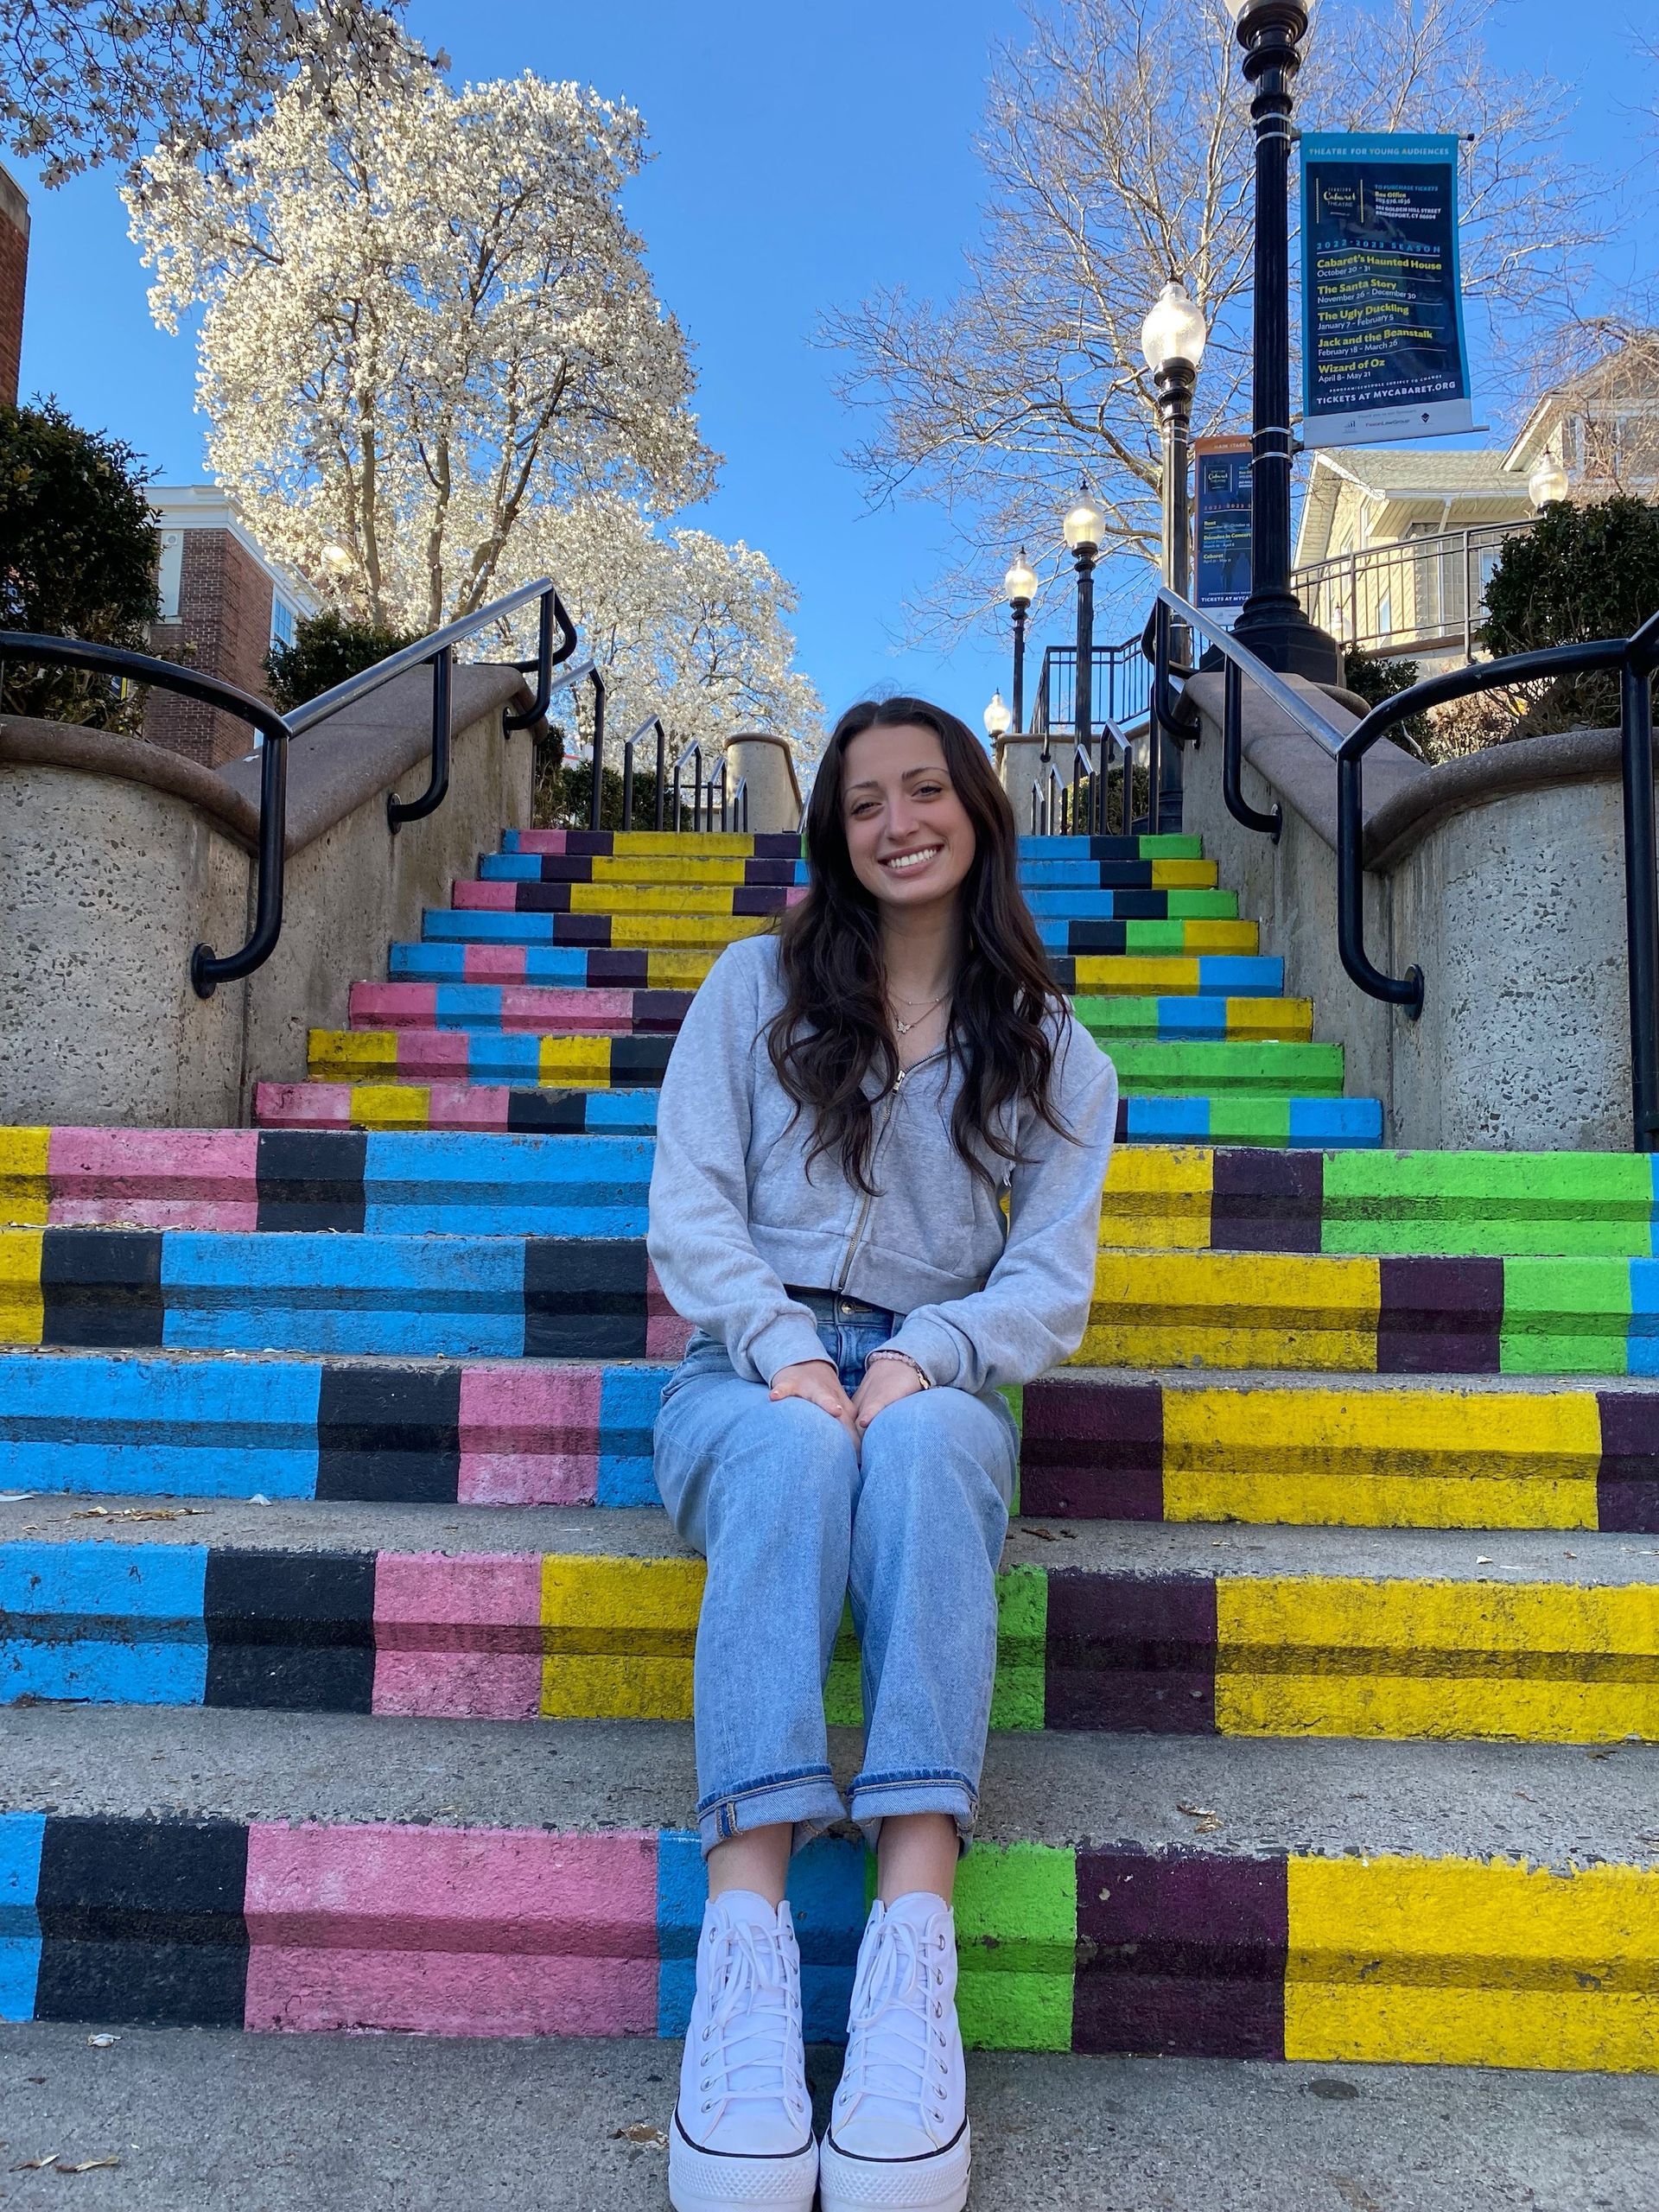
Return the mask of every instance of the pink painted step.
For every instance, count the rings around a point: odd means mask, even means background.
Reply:
[[[254,1118],[260,1126],[270,1128],[345,1128],[353,1126],[353,1084],[343,1083],[264,1083],[256,1086]],[[407,1125],[423,1128],[492,1133],[507,1130],[511,1093],[506,1086],[486,1086],[455,1081],[438,1081],[428,1085],[392,1083],[381,1087],[419,1089],[427,1095],[426,1111]]]
[[[658,2022],[657,1835],[632,1830],[582,1836],[534,1830],[259,1824],[250,1828],[245,1910],[251,1939],[244,2024],[260,2031],[387,2031],[454,2035],[651,2036]]]
[[[499,985],[499,1020],[488,1025],[509,1031],[615,1034],[671,1033],[677,1030],[692,993],[607,987],[575,988],[519,984]],[[348,1022],[353,1028],[432,1029],[440,1022],[440,994],[456,988],[432,982],[383,982],[362,981],[351,985]]]

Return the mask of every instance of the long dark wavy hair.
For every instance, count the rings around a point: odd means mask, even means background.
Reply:
[[[810,1159],[836,1153],[845,1176],[862,1194],[874,1194],[870,1173],[874,1103],[861,1087],[873,1069],[881,1080],[877,1099],[891,1092],[899,1071],[888,1019],[877,902],[853,872],[842,802],[847,748],[868,730],[918,726],[938,735],[951,781],[976,831],[976,856],[960,887],[960,956],[952,995],[946,1048],[959,1062],[963,1076],[952,1110],[952,1138],[958,1154],[982,1183],[997,1188],[986,1160],[1018,1161],[1010,1105],[1019,1100],[1063,1135],[1071,1135],[1053,1104],[1054,1017],[1065,1007],[1017,879],[1018,838],[1013,810],[982,747],[959,718],[923,699],[903,696],[855,704],[839,719],[818,769],[804,821],[810,880],[806,897],[780,925],[780,975],[785,1002],[766,1030],[767,1050],[784,1090],[816,1122]]]

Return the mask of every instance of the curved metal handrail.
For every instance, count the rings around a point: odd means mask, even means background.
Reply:
[[[283,921],[287,747],[291,727],[271,705],[222,680],[124,648],[28,632],[0,632],[0,664],[9,657],[80,669],[174,692],[220,709],[250,724],[264,738],[257,842],[257,891],[254,924],[247,941],[237,953],[219,957],[203,944],[194,947],[190,963],[191,982],[200,997],[209,997],[219,982],[239,980],[262,965],[276,947]]]
[[[553,580],[544,576],[436,631],[346,679],[283,717],[270,704],[216,677],[122,647],[21,632],[0,632],[0,665],[7,657],[78,668],[177,693],[231,714],[251,725],[263,738],[254,925],[244,946],[226,956],[200,943],[192,950],[189,973],[196,995],[210,998],[219,983],[244,979],[268,961],[280,938],[283,911],[288,742],[416,666],[433,665],[432,749],[427,789],[416,799],[404,803],[390,793],[386,805],[391,830],[435,812],[448,791],[454,647],[536,599],[541,601],[537,663],[517,664],[524,673],[536,671],[535,708],[512,719],[512,728],[538,718],[552,693],[555,670],[575,649],[578,638]],[[562,642],[552,645],[556,625]]]
[[[1334,762],[1338,788],[1338,949],[1344,972],[1365,993],[1418,1019],[1425,1004],[1422,968],[1414,963],[1400,978],[1386,975],[1371,963],[1364,944],[1363,764],[1367,754],[1390,729],[1425,711],[1484,691],[1566,676],[1616,671],[1618,677],[1634,1135],[1639,1150],[1659,1151],[1659,827],[1656,821],[1651,686],[1659,662],[1659,611],[1629,637],[1561,645],[1469,665],[1425,679],[1376,704],[1344,734],[1211,617],[1165,588],[1157,594],[1166,611],[1191,625],[1221,652],[1224,671],[1224,797],[1235,819],[1276,839],[1284,817],[1281,805],[1266,816],[1245,803],[1239,784],[1242,683],[1247,677],[1293,724],[1315,741]]]

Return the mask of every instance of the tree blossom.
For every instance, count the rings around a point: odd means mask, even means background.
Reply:
[[[213,474],[237,494],[268,550],[308,575],[334,577],[335,601],[374,622],[426,630],[486,603],[518,569],[502,556],[532,508],[601,491],[674,510],[708,488],[714,465],[690,406],[693,382],[683,334],[657,299],[620,195],[644,160],[639,114],[578,86],[524,77],[451,92],[427,69],[411,66],[391,88],[346,82],[327,105],[290,90],[277,96],[270,119],[213,168],[162,149],[129,198],[133,232],[155,271],[151,312],[168,329],[192,307],[204,306],[198,387]]]
[[[264,113],[278,86],[291,81],[323,98],[344,67],[364,82],[402,65],[411,49],[397,25],[407,0],[0,0],[0,132],[14,151],[41,162],[48,187],[108,161],[132,164],[141,143],[161,140],[192,155],[218,152]]]
[[[552,574],[611,683],[612,729],[660,712],[675,741],[717,750],[734,730],[759,727],[810,747],[821,712],[809,682],[791,668],[793,592],[760,552],[668,521],[711,487],[717,460],[699,438],[686,340],[658,302],[620,199],[645,156],[639,114],[576,86],[523,77],[452,91],[414,59],[392,86],[343,84],[327,106],[296,92],[279,95],[268,122],[216,165],[163,149],[128,197],[135,233],[156,273],[151,310],[165,328],[200,305],[199,400],[210,422],[208,459],[270,552],[305,575],[341,614],[422,634],[543,574]],[[520,656],[531,646],[522,620],[511,641]]]
[[[561,511],[540,508],[527,526],[518,556],[528,573],[551,572],[581,626],[585,652],[591,652],[607,678],[607,736],[620,744],[650,714],[660,714],[674,748],[698,742],[710,763],[734,734],[757,729],[789,739],[803,763],[814,758],[822,742],[823,707],[810,680],[791,667],[795,642],[787,624],[798,595],[760,551],[696,528],[658,529],[629,503],[600,497]],[[579,698],[581,739],[591,741],[590,700],[585,690]]]

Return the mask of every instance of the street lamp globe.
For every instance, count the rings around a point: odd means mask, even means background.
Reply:
[[[1085,547],[1098,549],[1106,520],[1103,512],[1093,502],[1084,480],[1080,480],[1077,499],[1064,518],[1063,529],[1066,544],[1076,552]]]
[[[1012,603],[1028,602],[1034,597],[1039,580],[1027,563],[1023,547],[1015,561],[1006,572],[1004,582],[1006,597]]]
[[[1165,372],[1179,361],[1196,370],[1201,360],[1207,335],[1206,323],[1199,308],[1190,299],[1179,280],[1171,279],[1146,317],[1141,332],[1143,352],[1148,368],[1157,374]]]
[[[331,574],[342,575],[350,571],[354,565],[352,554],[346,547],[336,542],[327,542],[321,548],[321,557],[323,567]]]
[[[1005,734],[1012,725],[1013,717],[998,689],[984,709],[982,720],[988,735],[994,740]]]
[[[1535,510],[1541,512],[1548,505],[1566,500],[1569,491],[1570,480],[1567,469],[1547,448],[1528,478],[1528,493]]]
[[[1267,13],[1268,10],[1276,7],[1282,12],[1287,5],[1300,6],[1304,31],[1307,17],[1313,13],[1314,0],[1225,0],[1230,16],[1242,35],[1252,27],[1249,19]]]

